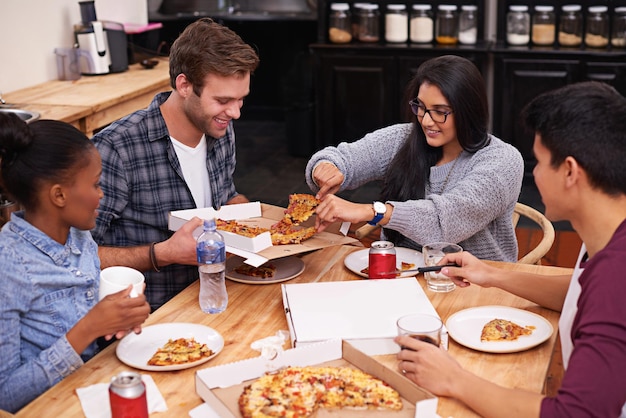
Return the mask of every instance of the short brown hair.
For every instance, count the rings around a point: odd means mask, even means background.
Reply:
[[[230,29],[208,18],[202,18],[186,27],[182,33],[173,44],[170,51],[170,83],[172,88],[176,89],[176,79],[179,74],[184,74],[192,85],[196,94],[200,95],[206,75],[211,73],[223,76],[227,76],[251,73],[256,69],[259,63],[259,57],[252,47],[243,41],[240,36]]]

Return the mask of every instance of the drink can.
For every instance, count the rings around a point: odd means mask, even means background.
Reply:
[[[392,242],[386,241],[376,241],[371,244],[369,252],[369,258],[368,275],[370,279],[394,278],[397,277],[396,272],[396,251]]]
[[[109,394],[112,418],[148,418],[148,411],[145,386],[139,373],[128,371],[120,373],[112,378],[109,388]]]

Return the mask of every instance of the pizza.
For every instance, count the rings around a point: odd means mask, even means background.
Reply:
[[[276,271],[276,266],[270,263],[264,264],[258,267],[255,267],[245,263],[243,263],[234,269],[234,271],[240,274],[253,277],[265,278],[269,278],[273,277]]]
[[[307,220],[314,214],[316,208],[320,202],[320,201],[310,194],[291,194],[289,197],[289,203],[284,216],[283,221],[288,224],[298,225]]]
[[[256,226],[252,226],[241,223],[234,220],[227,220],[217,219],[216,222],[217,229],[220,230],[237,234],[245,237],[252,238],[257,236],[264,232],[268,232],[268,229]]]
[[[399,393],[384,382],[360,370],[347,367],[287,367],[276,372],[266,374],[245,387],[239,398],[239,409],[244,418],[288,417],[292,418],[310,417],[320,408],[338,409],[342,408],[402,410],[403,405]]]
[[[481,337],[481,341],[515,341],[521,336],[526,335],[530,335],[535,328],[534,326],[529,326],[523,327],[508,320],[500,319],[493,319],[483,326]]]
[[[194,362],[206,357],[213,356],[213,351],[205,344],[198,343],[194,338],[179,338],[177,339],[169,339],[165,345],[157,350],[147,363],[148,365],[159,366],[165,366],[188,363]]]
[[[415,264],[402,261],[400,270],[404,271],[413,269],[415,268]],[[365,275],[369,275],[369,266],[359,271]],[[400,277],[402,273],[397,273],[396,276]]]
[[[245,237],[252,238],[257,236],[265,232],[270,232],[273,245],[278,245],[299,244],[315,235],[316,231],[315,227],[298,227],[298,225],[306,220],[313,215],[315,208],[319,202],[314,196],[306,194],[292,194],[289,198],[289,204],[282,219],[270,227],[269,229],[245,224],[234,220],[227,220],[217,219],[216,222],[218,230],[234,233]]]
[[[270,231],[273,245],[299,244],[303,241],[312,237],[316,232],[315,227],[302,228],[288,223],[287,224],[284,219],[271,226]]]

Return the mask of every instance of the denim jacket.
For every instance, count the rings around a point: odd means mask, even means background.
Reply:
[[[94,341],[80,356],[67,341],[66,334],[98,301],[100,263],[97,253],[97,246],[89,232],[71,228],[65,245],[60,244],[24,220],[22,212],[15,212],[0,232],[0,409],[15,412],[78,368],[96,352],[97,346]]]

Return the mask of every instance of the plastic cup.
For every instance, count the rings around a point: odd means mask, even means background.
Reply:
[[[419,313],[415,313],[400,317],[397,321],[397,327],[398,335],[406,335],[419,340],[438,346],[441,344],[441,332],[443,325],[442,321],[437,317],[432,315]]]

